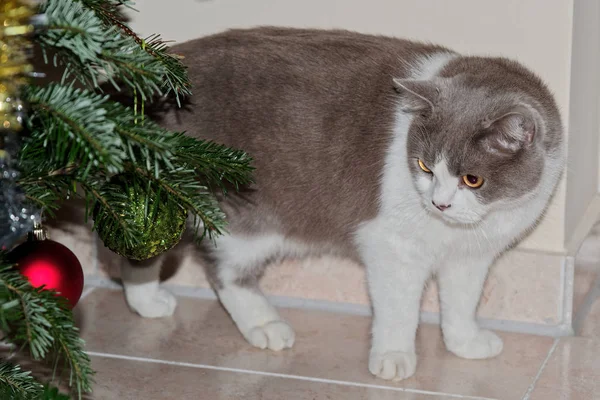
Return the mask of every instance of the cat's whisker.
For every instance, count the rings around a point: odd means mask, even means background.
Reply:
[[[489,246],[490,249],[493,249],[498,246],[495,246],[492,242],[487,234],[484,226],[480,223],[476,225],[476,230],[480,232],[487,242]]]

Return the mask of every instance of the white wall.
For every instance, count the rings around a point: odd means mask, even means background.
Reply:
[[[303,27],[344,28],[369,33],[379,33],[439,43],[465,53],[509,56],[519,60],[537,72],[547,82],[555,93],[567,124],[569,107],[571,39],[573,0],[368,0],[306,0],[300,1],[278,0],[140,0],[136,7],[141,12],[133,16],[132,27],[141,34],[161,33],[164,39],[182,41],[234,27],[249,27],[259,25],[273,25]],[[564,187],[561,188],[545,220],[532,236],[525,241],[522,247],[562,252],[564,244]]]
[[[567,190],[565,216],[565,232],[567,239],[576,231],[592,198],[597,195],[599,189],[598,158],[598,137],[600,133],[600,0],[575,0],[574,5],[570,111],[569,161],[567,179]]]

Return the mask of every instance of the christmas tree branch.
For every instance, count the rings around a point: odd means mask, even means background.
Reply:
[[[39,400],[44,390],[43,385],[35,380],[30,371],[23,371],[20,366],[12,364],[3,360],[0,364],[0,398],[3,399],[28,400]]]
[[[167,91],[162,89],[166,72],[163,65],[149,55],[132,40],[125,37],[113,43],[102,52],[100,59],[100,63],[102,70],[107,72],[107,77],[116,88],[120,89],[118,82],[124,82],[130,89],[144,100],[149,100],[152,96],[165,94]]]
[[[120,2],[122,1],[87,0],[83,0],[86,5],[96,12],[97,15],[109,26],[114,26],[119,28],[125,35],[130,37],[146,52],[160,62],[164,66],[165,74],[165,79],[164,83],[168,90],[163,94],[167,95],[169,91],[174,91],[179,105],[180,95],[186,96],[191,94],[191,84],[186,73],[186,69],[180,61],[180,58],[175,55],[168,53],[168,45],[161,39],[160,35],[153,35],[144,39],[138,36],[123,20],[120,10],[120,6],[124,6],[132,9],[133,2],[129,1]]]
[[[247,153],[212,142],[195,139],[182,134],[178,134],[177,138],[179,142],[177,148],[176,155],[178,162],[188,165],[194,168],[198,175],[206,182],[210,185],[215,185],[226,191],[227,188],[226,183],[231,184],[237,191],[241,185],[247,185],[254,182],[251,175],[254,169],[251,164],[253,160]]]
[[[5,254],[1,252],[0,257],[0,329],[12,343],[23,346],[29,350],[33,358],[37,360],[46,360],[55,353],[57,357],[64,357],[70,368],[70,385],[75,388],[79,396],[83,393],[91,391],[91,378],[93,374],[89,358],[83,349],[84,343],[79,337],[79,330],[74,326],[73,316],[64,298],[55,295],[55,291],[32,288],[27,279],[20,274],[6,261]]]
[[[197,175],[193,169],[188,169],[180,168],[158,177],[151,172],[142,168],[132,166],[127,170],[133,174],[136,178],[142,182],[152,181],[156,188],[162,189],[167,195],[175,198],[178,203],[191,212],[194,217],[195,225],[195,234],[198,240],[207,235],[211,238],[222,233],[225,226],[225,216],[220,208],[214,195],[208,191],[208,188],[200,184]],[[202,229],[202,234],[198,235],[199,229]]]
[[[25,371],[19,366],[6,361],[0,361],[0,399],[19,400],[69,400],[70,396],[60,393],[58,389],[49,385],[44,385],[35,379],[30,371]]]
[[[108,80],[118,89],[117,79],[131,85],[131,89],[139,90],[143,98],[161,93],[159,87],[162,83],[163,72],[157,62],[149,55],[141,50],[132,38],[121,36],[119,30],[112,26],[108,26],[80,1],[64,0],[47,0],[44,10],[48,18],[48,29],[39,37],[44,51],[50,50],[54,51],[54,63],[65,65],[65,79],[74,74],[77,79],[87,85],[92,84],[97,87],[99,83]]]
[[[100,226],[105,226],[108,231],[118,231],[122,236],[126,246],[131,247],[138,243],[141,232],[137,232],[132,228],[128,222],[130,219],[128,204],[128,199],[121,186],[110,183],[99,182],[80,182],[86,194],[86,203],[101,205],[105,212],[95,217],[94,222],[94,230],[98,230]],[[92,209],[88,205],[88,212]]]
[[[179,106],[181,107],[180,96],[187,96],[191,95],[191,83],[188,78],[186,68],[181,62],[180,57],[168,53],[168,45],[163,41],[159,35],[154,35],[142,40],[140,44],[142,48],[155,58],[159,62],[163,65],[166,72],[164,75],[165,80],[164,83],[168,90],[164,93],[167,95],[172,91],[175,95]]]
[[[96,13],[106,24],[120,27],[122,29],[131,31],[124,22],[125,18],[121,12],[121,6],[134,10],[133,6],[135,2],[130,0],[82,0],[85,5]],[[130,33],[134,35],[136,35],[132,32]]]
[[[54,64],[60,63],[65,66],[65,79],[74,74],[79,81],[98,87],[100,82],[107,80],[111,82],[115,88],[120,89],[118,82],[123,82],[144,99],[148,99],[155,95],[165,95],[173,90],[179,103],[179,95],[190,95],[190,85],[185,68],[176,57],[167,53],[167,47],[157,34],[145,40],[135,35],[117,15],[118,6],[126,3],[89,0],[83,2],[68,0],[48,0],[45,6],[45,11],[49,21],[48,30],[39,37],[44,50],[51,49],[55,51]]]
[[[121,139],[114,131],[115,122],[106,118],[106,111],[103,107],[109,97],[74,88],[70,86],[62,86],[58,84],[51,84],[46,87],[35,87],[31,86],[25,91],[24,96],[29,103],[30,113],[28,120],[28,126],[34,139],[25,143],[23,152],[32,152],[27,148],[36,144],[46,149],[51,160],[58,165],[64,166],[77,162],[84,172],[84,177],[95,165],[106,169],[110,173],[117,173],[123,169],[122,163],[125,156],[121,148]],[[22,155],[21,160],[28,161]],[[36,149],[40,153],[44,152],[40,149]],[[52,142],[52,146],[47,145]]]
[[[54,210],[58,209],[60,205],[60,199],[67,197],[71,191],[71,180],[65,176],[59,175],[54,175],[50,173],[33,174],[33,171],[26,171],[30,174],[23,174],[19,179],[20,188],[25,192],[26,199],[30,202],[47,211],[48,216],[52,216]]]

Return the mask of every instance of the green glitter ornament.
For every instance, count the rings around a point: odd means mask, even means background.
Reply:
[[[127,223],[131,228],[140,233],[140,240],[132,246],[128,246],[123,237],[122,233],[107,224],[97,224],[97,231],[105,246],[114,252],[131,260],[143,261],[156,256],[174,247],[181,239],[186,226],[187,211],[171,198],[152,188],[148,190],[143,190],[125,175],[119,175],[111,180],[111,184],[117,184],[122,187],[127,199],[123,205],[126,212],[122,215],[128,215]],[[102,205],[98,205],[94,212],[94,220],[98,222],[106,211]]]

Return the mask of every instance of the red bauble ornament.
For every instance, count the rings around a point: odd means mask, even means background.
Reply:
[[[52,240],[30,240],[18,246],[10,252],[9,257],[10,261],[18,264],[17,269],[26,277],[35,288],[45,285],[45,289],[53,289],[61,296],[67,299],[71,307],[75,306],[81,296],[84,284],[84,274],[80,263],[74,253],[65,246]]]

